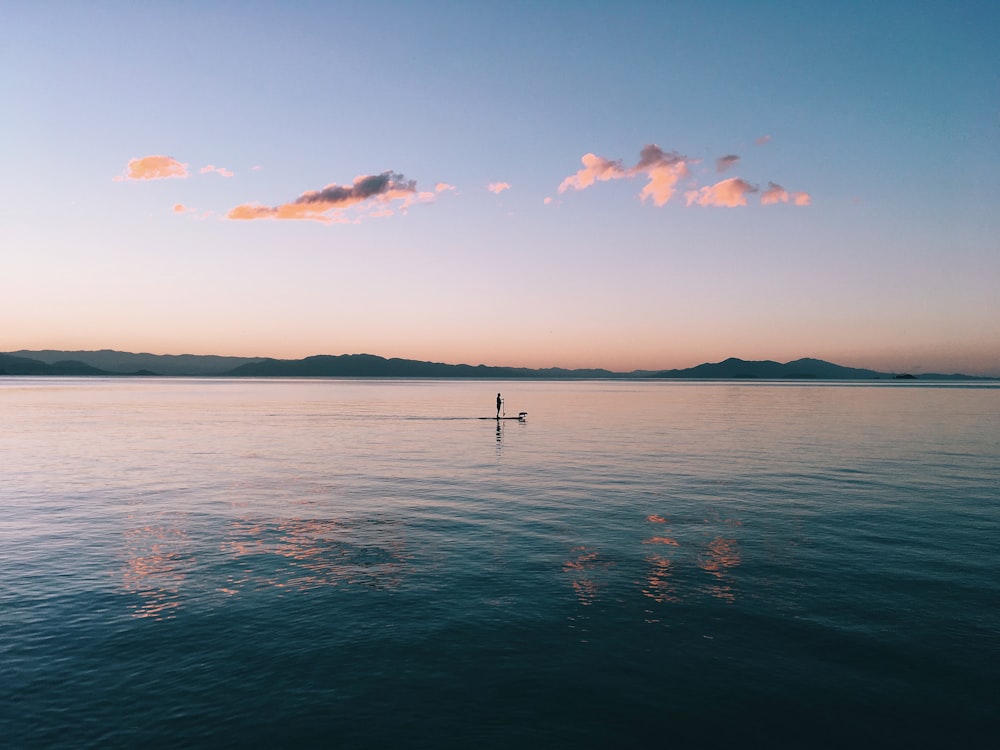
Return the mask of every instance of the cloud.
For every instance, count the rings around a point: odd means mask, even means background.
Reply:
[[[558,192],[562,193],[569,189],[582,190],[592,185],[597,181],[604,181],[628,176],[628,172],[623,167],[620,161],[612,161],[589,153],[580,158],[584,167],[574,174],[564,179],[558,187]]]
[[[396,209],[403,210],[415,203],[433,200],[435,193],[417,191],[415,181],[406,179],[402,174],[387,171],[377,175],[358,176],[350,186],[333,183],[320,190],[305,192],[294,201],[272,207],[256,204],[242,204],[228,211],[227,218],[235,220],[278,219],[313,220],[327,223],[345,223],[357,220],[364,216],[376,218],[392,215],[395,211],[391,203],[398,201]],[[352,208],[356,211],[353,217],[347,216],[345,212]]]
[[[802,192],[790,192],[784,189],[782,186],[769,181],[769,187],[761,195],[760,201],[762,205],[768,205],[791,202],[794,206],[807,206],[811,204],[811,197],[808,193]]]
[[[691,177],[691,166],[700,163],[675,151],[665,151],[653,143],[641,149],[639,161],[629,168],[619,160],[614,160],[588,153],[581,158],[583,167],[560,183],[558,192],[563,193],[569,190],[583,190],[598,182],[643,176],[648,180],[638,196],[644,202],[649,199],[660,208],[674,197],[679,183]],[[756,185],[740,177],[733,177],[708,186],[694,187],[684,193],[687,206],[700,206],[735,207],[747,205],[747,196],[761,191]],[[811,205],[811,196],[804,192],[789,192],[776,183],[769,183],[768,189],[761,194],[761,204],[788,203],[798,206]],[[716,170],[721,173],[728,170],[741,161],[739,155],[729,154],[716,159]],[[770,141],[770,136],[763,136],[756,141],[762,145]],[[553,200],[547,197],[543,203],[550,204]]]
[[[114,181],[137,180],[148,180],[172,178],[184,178],[188,176],[187,164],[183,164],[171,157],[160,155],[153,155],[129,160],[124,175],[115,176]]]
[[[188,215],[191,219],[204,220],[214,215],[214,211],[210,210],[203,211],[199,213],[198,209],[178,203],[173,206],[173,212],[178,215]]]
[[[745,206],[747,203],[745,195],[759,191],[757,187],[740,178],[734,177],[719,182],[711,186],[705,186],[698,190],[687,191],[685,195],[688,206],[695,205],[706,206],[729,207]]]
[[[781,186],[773,182],[769,182],[769,187],[761,195],[760,201],[762,205],[769,205],[781,202],[788,202],[789,198],[789,193]]]
[[[488,191],[497,195],[501,193],[505,190],[509,190],[512,186],[506,182],[495,182],[490,184],[486,187]]]
[[[666,204],[674,194],[676,183],[689,175],[688,158],[675,152],[665,152],[653,143],[642,148],[639,163],[632,169],[633,174],[644,174],[649,177],[649,181],[640,194],[640,198],[644,203],[647,198],[652,198],[655,205],[660,207]]]
[[[233,172],[222,167],[217,167],[213,165],[207,165],[199,170],[199,174],[204,174],[214,172],[219,174],[224,177],[233,177]]]
[[[435,193],[442,193],[448,191],[455,191],[457,188],[454,186],[444,182],[440,182],[435,185]]]
[[[764,135],[759,137],[755,140],[756,145],[761,146],[768,144],[772,140],[772,136],[768,135]]]
[[[740,160],[740,156],[731,154],[718,158],[716,161],[716,170],[718,173],[722,173],[735,165]]]
[[[589,153],[580,158],[584,167],[563,180],[559,186],[558,192],[563,193],[570,189],[583,190],[598,182],[644,175],[650,180],[640,193],[641,200],[652,199],[655,205],[662,206],[672,198],[677,181],[689,175],[688,158],[675,152],[666,152],[654,144],[649,144],[642,149],[638,163],[633,167],[625,168],[620,160],[612,160]]]

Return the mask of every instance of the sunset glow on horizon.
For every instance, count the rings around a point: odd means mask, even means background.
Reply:
[[[1000,216],[989,188],[1000,161],[997,121],[1000,11],[992,5],[922,6],[898,3],[795,7],[775,3],[462,5],[387,3],[372,8],[319,3],[169,8],[115,3],[19,5],[0,11],[5,117],[0,129],[6,172],[0,239],[0,351],[101,349],[286,358],[357,353],[454,363],[627,370],[683,368],[731,357],[787,361],[807,356],[890,372],[953,372],[1000,377]]]

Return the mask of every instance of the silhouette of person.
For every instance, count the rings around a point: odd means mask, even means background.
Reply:
[[[499,418],[502,404],[502,398],[500,393],[498,393],[496,402],[497,408],[497,418]]]

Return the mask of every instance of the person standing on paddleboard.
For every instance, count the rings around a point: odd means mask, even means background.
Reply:
[[[496,402],[497,406],[497,418],[501,417],[500,416],[501,409],[502,403],[502,398],[500,393],[498,393]]]

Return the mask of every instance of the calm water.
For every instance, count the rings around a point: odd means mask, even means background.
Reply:
[[[990,385],[396,381],[0,378],[0,744],[11,747],[292,746],[358,747],[869,746],[993,746],[1000,722],[1000,388]],[[530,412],[526,423],[472,419],[493,414],[496,390],[504,391],[507,413]]]

